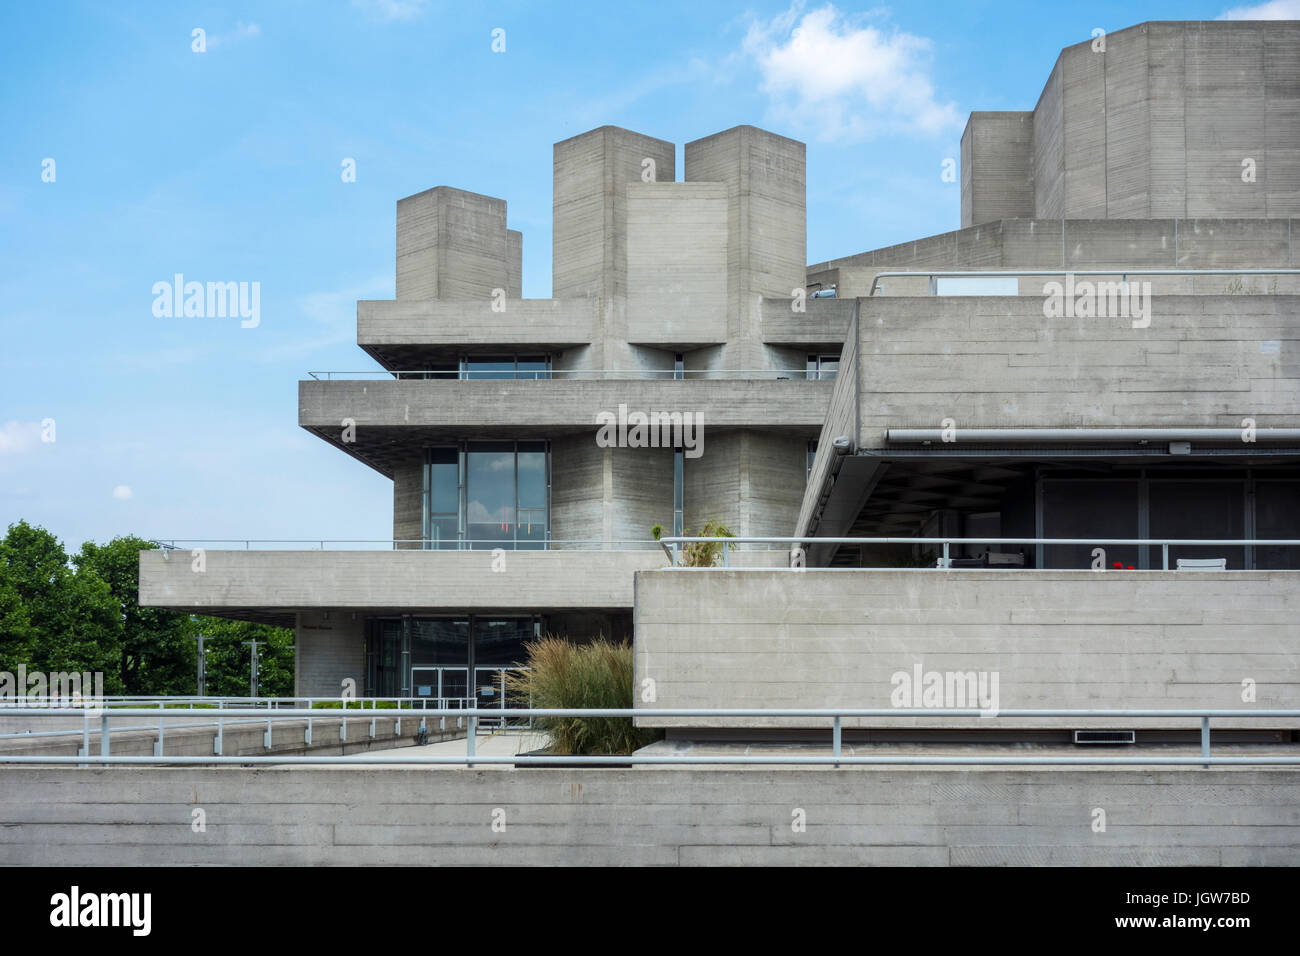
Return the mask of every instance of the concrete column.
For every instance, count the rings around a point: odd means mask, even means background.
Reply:
[[[365,622],[362,614],[341,610],[301,612],[297,615],[295,641],[295,696],[338,697],[342,695],[342,680],[350,678],[355,680],[358,695],[364,694],[365,672]]]
[[[804,143],[750,126],[739,126],[687,144],[685,148],[685,179],[690,182],[718,182],[727,185],[728,211],[728,345],[721,360],[729,368],[762,368],[768,365],[761,339],[761,297],[790,297],[793,289],[804,287],[806,266],[806,168]]]
[[[972,112],[961,140],[961,223],[963,228],[1004,219],[1032,218],[1034,214],[1033,157],[1033,111]]]
[[[511,254],[506,225],[506,201],[449,187],[440,186],[397,201],[397,260],[396,295],[398,299],[490,298],[493,288],[510,289]]]

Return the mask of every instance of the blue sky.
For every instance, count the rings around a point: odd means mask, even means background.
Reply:
[[[53,2],[0,7],[0,117],[0,528],[22,517],[53,530],[70,547],[127,533],[169,538],[388,538],[391,534],[391,482],[297,428],[296,382],[309,371],[377,368],[355,344],[355,299],[393,297],[395,201],[440,183],[505,198],[511,227],[524,233],[524,296],[550,296],[551,144],[602,124],[620,125],[680,144],[696,138],[742,123],[762,126],[808,143],[808,259],[818,261],[957,228],[960,188],[939,176],[971,109],[1031,109],[1061,47],[1149,19],[1215,19],[1233,3],[906,3],[891,7],[774,3],[481,3],[399,0],[226,4]],[[238,319],[155,317],[152,287],[179,272],[191,280],[260,282],[260,324],[242,329]],[[1300,17],[1300,0],[1279,0],[1262,15]],[[344,158],[356,161],[356,182],[340,178]],[[192,51],[195,28],[205,30],[206,53]],[[497,28],[505,30],[505,52],[490,49]],[[41,441],[46,419],[54,420],[54,441]],[[52,158],[54,181],[41,180]]]

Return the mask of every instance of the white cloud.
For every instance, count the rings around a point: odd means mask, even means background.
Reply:
[[[128,486],[124,485],[120,485],[113,488],[112,492],[112,496],[119,500],[129,500],[133,495],[132,489]]]
[[[27,451],[40,444],[41,427],[39,422],[26,422],[10,421],[0,426],[0,455],[16,455]]]
[[[364,10],[374,18],[385,21],[408,21],[416,18],[422,13],[428,0],[353,0],[353,6]]]
[[[858,140],[883,131],[910,130],[939,135],[959,127],[962,119],[954,102],[938,102],[930,75],[930,40],[896,30],[886,31],[870,25],[862,15],[844,15],[831,4],[806,14],[798,2],[785,13],[769,21],[751,23],[742,50],[755,61],[763,77],[761,88],[770,98],[770,111],[776,119],[827,140]]]
[[[1217,20],[1289,20],[1300,19],[1300,0],[1271,0],[1254,6],[1243,6],[1231,8],[1218,16]]]

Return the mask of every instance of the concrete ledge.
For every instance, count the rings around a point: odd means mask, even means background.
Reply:
[[[382,551],[206,551],[204,572],[195,573],[189,551],[140,551],[139,600],[142,605],[192,612],[225,609],[273,609],[280,612],[311,609],[369,611],[620,608],[632,607],[633,572],[665,566],[669,561],[662,550],[641,551],[507,551],[504,561],[495,561],[491,550],[465,551],[386,550]]]
[[[461,429],[498,426],[585,430],[596,432],[598,411],[616,412],[620,403],[641,411],[689,411],[702,414],[705,427],[821,426],[833,382],[798,380],[621,380],[464,381],[410,380],[299,381],[299,425],[339,436],[344,417],[356,421],[358,446],[365,441],[363,430],[369,427],[408,428],[426,426]]]
[[[593,342],[598,300],[594,298],[565,300],[547,299],[506,299],[503,312],[492,311],[493,300],[486,296],[480,299],[434,300],[362,300],[357,302],[357,342],[364,348],[374,346],[455,346],[459,345],[526,346],[559,350]]]
[[[0,769],[0,865],[741,865],[1286,865],[1300,862],[1300,810],[1294,797],[1300,772],[1285,770],[1072,770],[966,769],[946,770],[584,770],[458,771],[378,767],[251,770],[230,768]],[[205,810],[206,831],[191,830],[193,809]],[[1091,829],[1098,806],[1106,811],[1106,832]],[[805,812],[806,828],[798,833],[792,825],[796,808]],[[492,830],[495,810],[504,811],[505,831]]]

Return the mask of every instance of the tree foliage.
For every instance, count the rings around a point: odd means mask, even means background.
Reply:
[[[257,623],[196,616],[138,605],[138,552],[153,547],[149,541],[125,535],[102,545],[87,541],[71,561],[61,542],[45,529],[20,521],[10,526],[0,544],[0,671],[70,671],[103,673],[105,694],[155,697],[196,693],[197,644],[192,635],[206,634],[208,695],[248,696],[250,677],[250,648],[243,643],[254,638],[267,643],[259,649],[259,696],[287,696],[293,693],[293,631]]]

